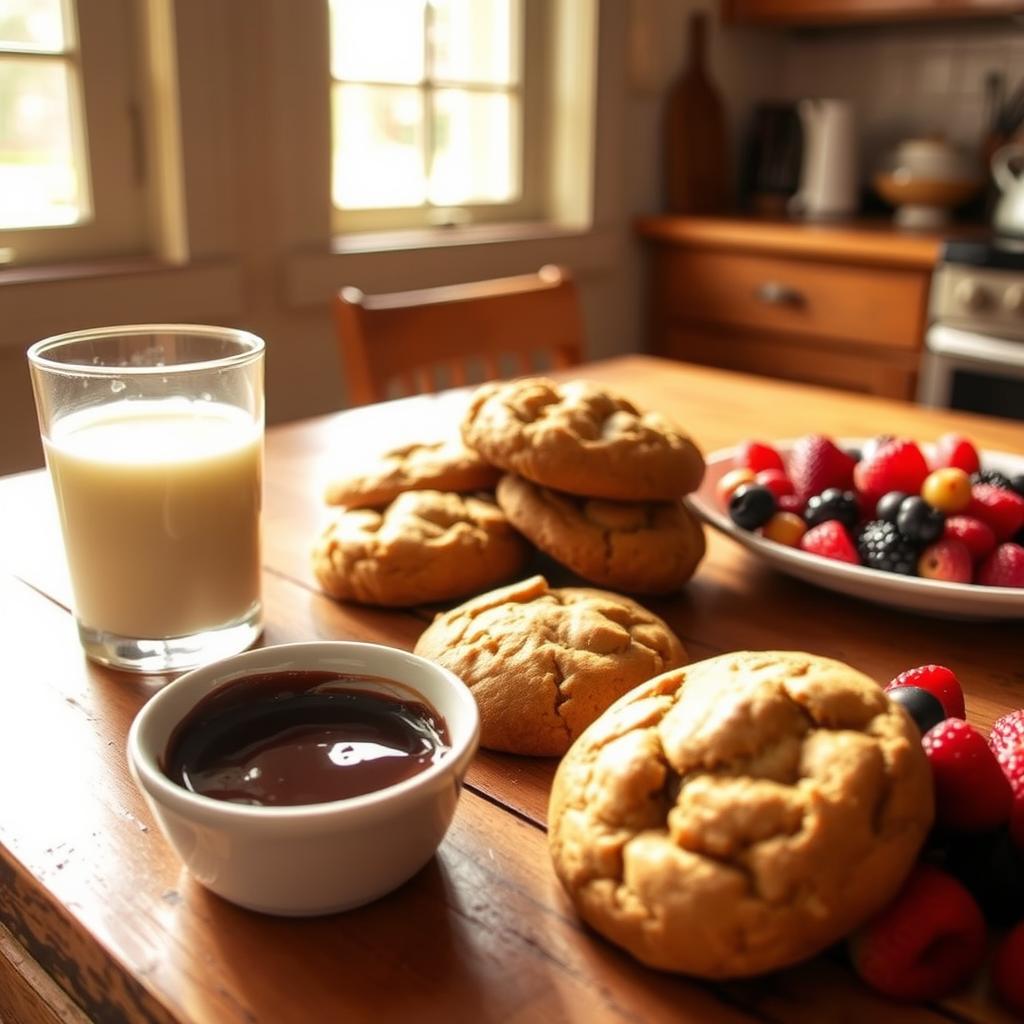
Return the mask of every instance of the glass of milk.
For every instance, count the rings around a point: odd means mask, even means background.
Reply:
[[[228,328],[184,325],[140,325],[77,332],[37,341],[28,353],[43,444],[58,506],[81,643],[90,659],[118,668],[143,672],[179,672],[247,648],[261,634],[260,527],[264,409],[263,368],[264,342],[253,334]]]

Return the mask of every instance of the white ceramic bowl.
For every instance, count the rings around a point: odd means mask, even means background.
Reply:
[[[237,655],[185,674],[151,698],[135,718],[128,736],[129,768],[165,836],[198,882],[231,902],[265,913],[295,916],[323,914],[352,908],[379,898],[412,876],[433,856],[453,817],[463,777],[478,745],[479,717],[475,700],[466,685],[446,669],[402,650],[355,642],[307,642],[270,647]],[[165,775],[160,765],[173,729],[201,698],[224,684],[249,675],[296,670],[323,670],[391,679],[416,691],[446,719],[452,748],[443,759],[405,781],[367,795],[325,803],[284,807],[254,806],[225,802],[188,791]]]

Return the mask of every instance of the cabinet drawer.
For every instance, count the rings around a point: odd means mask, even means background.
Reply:
[[[697,321],[712,325],[735,325],[767,331],[813,335],[820,339],[834,339],[910,349],[919,347],[930,274],[921,271],[869,268],[818,263],[782,257],[664,248],[657,263],[656,287],[658,305],[670,320]]]

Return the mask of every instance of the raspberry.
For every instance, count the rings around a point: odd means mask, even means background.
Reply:
[[[990,732],[988,741],[990,746],[1000,760],[1019,750],[1024,750],[1024,709],[1019,709],[1001,716],[994,724]]]
[[[960,683],[955,674],[948,667],[932,664],[928,664],[909,669],[896,676],[886,686],[884,690],[888,691],[905,686],[913,686],[926,690],[938,699],[942,705],[947,717],[965,719],[966,715],[963,691]]]
[[[891,491],[903,491],[910,495],[918,495],[922,485],[929,474],[929,468],[919,448],[914,442],[903,439],[892,439],[880,445],[871,457],[862,459],[856,466],[854,472],[854,483],[863,496],[863,506],[866,512],[873,512],[879,498]]]
[[[767,469],[758,472],[755,478],[756,483],[766,487],[775,495],[776,499],[786,495],[794,493],[794,486],[784,471],[779,469]]]
[[[873,520],[865,525],[858,538],[857,549],[863,564],[875,569],[911,576],[916,575],[916,567],[918,559],[918,546],[903,536],[892,523],[881,520]]]
[[[991,976],[993,985],[1000,1000],[1019,1017],[1024,1017],[1024,923],[1020,923],[1008,933],[997,948],[993,960]]]
[[[754,440],[748,440],[741,443],[734,461],[736,466],[750,468],[755,474],[768,469],[784,470],[783,460],[777,451],[770,445]]]
[[[1024,750],[1019,749],[999,757],[999,763],[1013,793],[1010,814],[1009,831],[1012,842],[1018,851],[1024,851]]]
[[[794,486],[795,492],[803,501],[831,487],[837,487],[844,490],[851,486],[855,462],[851,457],[836,446],[829,438],[819,435],[808,435],[795,442],[789,458],[789,474]]]
[[[979,561],[989,554],[996,546],[996,539],[990,527],[980,520],[969,516],[959,515],[947,518],[944,527],[943,537],[947,539],[955,539],[960,541],[966,546],[974,561]]]
[[[949,433],[939,438],[936,444],[936,451],[933,463],[933,468],[955,467],[969,474],[979,471],[980,463],[978,453],[971,442],[957,434]]]
[[[847,532],[837,520],[828,520],[807,531],[800,540],[799,545],[802,550],[824,557],[858,565],[860,561],[855,547]]]
[[[976,583],[984,586],[1018,588],[1024,588],[1024,546],[1008,542],[999,545],[981,564],[975,578]]]
[[[1006,540],[1013,536],[1024,523],[1024,499],[1010,490],[1004,490],[991,484],[981,483],[972,486],[970,502],[964,511],[966,515],[980,519],[988,524],[998,540]]]

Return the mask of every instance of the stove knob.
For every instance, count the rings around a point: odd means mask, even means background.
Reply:
[[[1003,308],[1008,312],[1013,313],[1024,314],[1024,285],[1015,284],[1007,287],[1003,293],[1002,300]]]
[[[954,288],[954,298],[958,305],[969,310],[976,311],[986,308],[990,303],[990,295],[988,290],[975,281],[968,279],[963,279]]]

